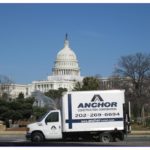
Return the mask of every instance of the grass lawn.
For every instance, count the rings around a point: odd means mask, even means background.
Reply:
[[[139,124],[133,123],[132,125],[131,123],[132,130],[137,130],[141,131],[139,130],[144,131],[142,130],[146,131],[145,130],[149,131],[150,130],[150,126],[146,127],[141,124]]]

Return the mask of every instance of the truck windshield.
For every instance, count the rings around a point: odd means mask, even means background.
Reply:
[[[36,122],[41,122],[49,112],[48,112],[42,116],[36,120],[38,121]]]

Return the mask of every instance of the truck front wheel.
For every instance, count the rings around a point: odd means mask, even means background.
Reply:
[[[44,141],[44,137],[43,134],[39,132],[36,132],[32,134],[31,139],[32,142],[43,142]]]
[[[111,142],[112,140],[112,135],[108,132],[104,132],[100,134],[100,142],[107,143]]]

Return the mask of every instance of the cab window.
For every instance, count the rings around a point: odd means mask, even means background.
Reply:
[[[54,112],[50,113],[47,117],[45,121],[45,123],[52,122],[58,122],[59,120],[59,113],[57,112]]]

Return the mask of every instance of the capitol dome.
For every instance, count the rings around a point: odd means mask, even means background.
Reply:
[[[69,43],[67,35],[67,33],[65,39],[64,44],[64,48],[60,50],[57,54],[52,71],[52,75],[47,76],[47,80],[34,81],[30,84],[26,85],[14,84],[15,88],[13,87],[12,86],[11,96],[15,98],[15,96],[16,98],[21,91],[25,96],[26,97],[31,96],[33,92],[39,91],[44,93],[49,91],[50,90],[58,89],[61,88],[65,88],[69,91],[72,91],[76,85],[77,82],[82,82],[84,77],[80,76],[80,69],[78,63],[78,61],[76,55],[73,50],[69,47]],[[40,104],[39,102],[39,106],[43,106]]]
[[[59,51],[56,58],[53,69],[52,68],[53,75],[58,76],[62,75],[67,76],[79,76],[80,74],[80,70],[77,59],[76,55],[73,50],[69,47],[69,43],[68,38],[66,33],[66,37],[64,43],[64,48]]]
[[[71,48],[69,46],[69,42],[70,41],[66,40],[65,39],[64,48],[58,52],[56,59],[56,61],[66,61],[64,60],[71,61],[77,61],[77,59],[75,53],[74,53],[72,49],[71,51]]]

